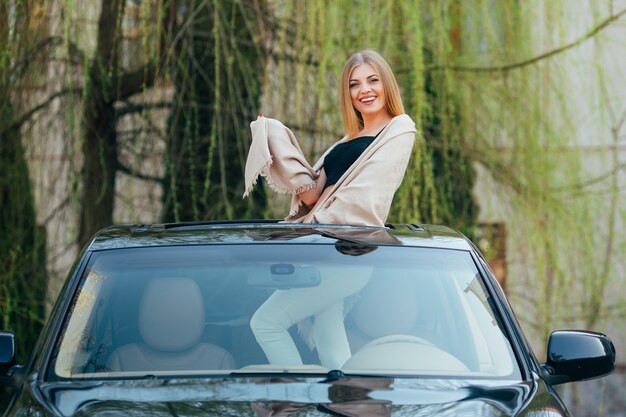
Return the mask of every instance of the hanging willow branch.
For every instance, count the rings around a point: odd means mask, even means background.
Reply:
[[[616,14],[612,15],[581,37],[570,43],[532,58],[507,65],[484,67],[461,66],[455,65],[430,65],[425,67],[425,71],[435,71],[446,70],[472,72],[504,72],[528,66],[549,58],[576,47],[595,36],[600,32],[622,16],[626,14],[626,9],[620,11]]]

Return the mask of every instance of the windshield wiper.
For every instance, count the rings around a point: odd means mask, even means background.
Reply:
[[[284,376],[297,377],[307,377],[311,378],[316,377],[322,377],[323,379],[319,383],[331,383],[337,380],[355,378],[367,378],[371,377],[382,378],[388,378],[388,376],[365,374],[346,374],[341,370],[335,369],[325,372],[319,372],[319,370],[285,369],[275,368],[277,369],[248,369],[231,371],[227,376],[236,377],[244,376],[253,377]]]

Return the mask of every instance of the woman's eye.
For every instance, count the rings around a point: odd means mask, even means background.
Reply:
[[[353,88],[358,86],[358,84],[356,83],[351,83],[350,85],[349,83],[349,88]]]
[[[370,83],[375,83],[379,81],[377,78],[372,78],[371,80],[370,78]]]

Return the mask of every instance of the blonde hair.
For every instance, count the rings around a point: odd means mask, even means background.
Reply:
[[[345,132],[351,137],[364,128],[362,115],[353,107],[349,87],[349,83],[350,77],[354,69],[360,65],[367,64],[373,67],[380,77],[384,91],[385,103],[385,108],[390,115],[395,116],[400,115],[405,113],[398,85],[391,69],[385,60],[376,52],[372,50],[363,50],[350,56],[343,67],[340,92]]]

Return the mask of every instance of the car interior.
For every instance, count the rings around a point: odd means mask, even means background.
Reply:
[[[114,266],[106,270],[91,269],[87,272],[72,312],[73,319],[65,325],[64,335],[54,361],[53,375],[60,378],[89,378],[95,375],[116,377],[157,374],[217,374],[236,371],[272,370],[250,327],[250,318],[262,303],[277,289],[267,285],[266,271],[274,264],[265,262],[235,264],[227,262],[168,267],[162,265]],[[510,348],[492,313],[481,298],[469,289],[476,281],[466,277],[460,278],[458,271],[425,267],[408,269],[404,266],[384,265],[376,268],[368,283],[359,291],[344,300],[345,327],[353,356],[341,368],[346,372],[368,372],[388,374],[507,375],[513,371]],[[319,369],[317,352],[307,344],[295,325],[289,331],[306,366]],[[496,348],[490,348],[487,339],[498,339]],[[290,371],[281,366],[274,371]],[[294,366],[294,372],[303,370]]]

